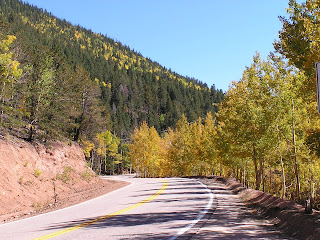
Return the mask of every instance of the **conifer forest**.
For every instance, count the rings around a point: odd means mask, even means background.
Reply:
[[[315,63],[320,61],[320,2],[315,0],[307,0],[302,4],[289,0],[288,18],[279,17],[283,26],[279,33],[279,40],[274,42],[274,51],[270,53],[267,59],[262,59],[258,52],[253,56],[251,65],[244,69],[241,80],[231,83],[227,93],[194,79],[179,75],[115,40],[60,19],[48,12],[17,0],[0,0],[0,134],[4,136],[15,136],[31,142],[40,141],[45,143],[52,141],[79,142],[90,166],[98,173],[107,174],[121,173],[132,168],[139,177],[160,177],[214,175],[236,178],[248,187],[268,192],[276,196],[301,202],[311,197],[315,208],[320,208],[320,116],[317,110],[317,97]]]

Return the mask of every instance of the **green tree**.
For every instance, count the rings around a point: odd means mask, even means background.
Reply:
[[[8,117],[12,114],[12,106],[9,102],[13,100],[13,95],[15,94],[14,90],[15,90],[14,86],[16,85],[16,81],[22,74],[22,69],[18,68],[20,63],[13,59],[13,54],[10,49],[13,42],[16,38],[14,35],[4,35],[0,32],[0,92],[0,125],[3,125],[5,121],[4,119],[5,115]]]
[[[98,142],[98,147],[96,151],[98,156],[100,156],[102,161],[100,161],[100,173],[102,164],[104,167],[103,172],[107,174],[107,166],[109,166],[109,170],[110,174],[114,174],[115,169],[117,165],[121,162],[121,154],[119,154],[118,150],[120,143],[120,139],[115,136],[109,131],[107,129],[107,131],[100,133],[98,133],[96,137]]]
[[[73,97],[73,115],[74,125],[73,140],[77,141],[84,133],[88,138],[93,139],[95,134],[98,132],[104,122],[102,114],[103,110],[100,106],[100,102],[99,98],[101,93],[100,92],[100,88],[98,84],[90,80],[88,72],[81,67],[77,66],[75,71],[76,73],[73,79],[74,80],[73,85],[71,96]],[[106,122],[109,120],[105,118]]]
[[[281,19],[283,26],[279,34],[280,40],[274,43],[276,51],[280,53],[288,59],[291,64],[304,71],[307,77],[303,85],[303,91],[301,92],[306,100],[309,99],[315,101],[315,91],[316,85],[314,84],[315,74],[314,68],[315,62],[319,61],[320,47],[319,49],[320,18],[320,14],[319,10],[320,4],[317,0],[308,0],[304,3],[300,4],[295,0],[290,0],[288,9],[289,19],[281,17]]]
[[[33,48],[31,54],[31,58],[30,62],[26,67],[25,84],[27,93],[26,94],[26,105],[29,115],[27,119],[28,125],[28,135],[27,139],[31,142],[34,138],[34,135],[38,133],[39,127],[44,128],[43,120],[45,109],[48,108],[52,99],[54,94],[53,90],[54,82],[54,77],[53,58],[40,48]]]

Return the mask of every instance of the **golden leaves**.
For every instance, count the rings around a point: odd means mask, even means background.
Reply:
[[[214,129],[214,121],[211,114],[208,114],[203,124],[200,118],[195,122],[190,124],[184,115],[178,122],[176,129],[169,129],[163,137],[160,137],[153,127],[149,128],[147,124],[143,123],[139,129],[135,129],[134,133],[131,137],[132,142],[129,147],[130,151],[130,155],[134,168],[140,176],[147,177],[161,177],[176,176],[201,175],[208,174],[214,167],[216,151],[214,149],[214,136],[216,132]]]

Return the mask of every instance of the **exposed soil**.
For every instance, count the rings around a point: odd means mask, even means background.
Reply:
[[[83,153],[79,145],[75,143],[54,142],[46,145],[37,143],[31,144],[16,138],[10,137],[4,137],[0,134],[0,223],[6,222],[73,205],[96,197],[125,186],[130,183],[110,180],[103,180],[98,178],[91,169],[87,167]],[[239,195],[248,206],[269,219],[280,229],[286,233],[298,239],[320,239],[320,211],[315,211],[311,214],[306,214],[303,206],[297,204],[291,201],[281,199],[260,191],[244,188],[243,185],[234,179],[213,176],[207,178],[224,183],[230,190]]]
[[[31,144],[20,139],[10,137],[4,138],[0,138],[0,223],[6,222],[73,205],[107,193],[127,185],[127,182],[99,179],[91,169],[87,167],[85,159],[82,151],[77,143],[68,144],[61,142],[56,142],[44,145],[44,144],[35,143]]]
[[[313,210],[313,214],[306,214],[304,207],[292,201],[282,199],[267,193],[251,189],[247,189],[240,183],[234,179],[214,176],[209,177],[209,179],[223,183],[243,200],[247,205],[249,207],[254,210],[259,214],[268,219],[279,229],[285,233],[298,239],[306,239],[311,240],[320,239],[320,212]]]

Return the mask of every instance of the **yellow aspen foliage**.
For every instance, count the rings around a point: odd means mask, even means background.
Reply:
[[[132,142],[129,147],[130,151],[130,155],[134,168],[140,177],[161,177],[180,176],[203,175],[212,173],[214,166],[216,154],[214,142],[214,136],[216,133],[213,117],[209,113],[203,124],[201,119],[191,124],[189,123],[184,115],[178,120],[176,129],[169,128],[162,139],[153,127],[149,128],[146,123],[142,124],[140,128],[135,130],[134,134],[131,137]]]
[[[75,31],[75,35],[74,33],[76,39],[77,39],[78,42],[79,38],[81,38],[81,34],[77,31]]]
[[[22,22],[25,24],[28,22],[28,18],[25,16],[21,15]]]
[[[18,68],[20,64],[20,63],[14,60],[13,59],[13,54],[10,50],[11,45],[16,38],[14,35],[9,35],[1,37],[0,46],[0,64],[1,68],[0,71],[0,83],[2,91],[0,95],[3,101],[4,100],[6,93],[6,88],[10,87],[10,84],[16,79],[20,77],[22,73],[22,69]]]
[[[132,162],[132,167],[136,170],[137,176],[142,177],[159,177],[165,175],[164,171],[160,167],[164,165],[164,161],[163,161],[161,152],[162,140],[153,126],[150,129],[145,121],[138,130],[137,127],[131,137],[132,143],[128,145],[130,150],[129,154]]]
[[[79,141],[82,147],[83,152],[84,152],[85,157],[89,158],[90,156],[91,151],[95,148],[95,146],[93,142],[89,141],[85,138],[80,138],[80,140]]]
[[[107,131],[100,133],[96,135],[96,138],[98,142],[97,150],[97,154],[105,158],[105,157],[109,156],[116,157],[120,157],[118,153],[118,147],[120,143],[120,139],[115,136],[109,131],[107,129]]]

